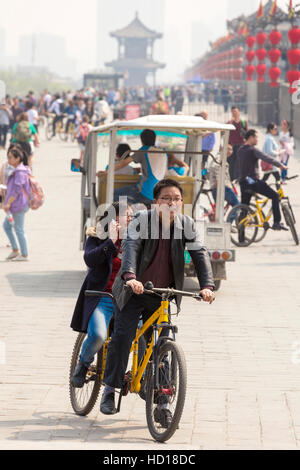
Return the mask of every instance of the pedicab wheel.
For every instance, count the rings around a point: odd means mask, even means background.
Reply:
[[[77,415],[85,416],[91,412],[97,400],[100,391],[101,383],[102,361],[103,349],[101,349],[96,356],[87,373],[85,383],[82,388],[75,388],[72,384],[72,377],[76,366],[79,360],[79,357],[82,345],[86,337],[86,333],[80,333],[77,338],[73,350],[70,368],[69,385],[69,391],[72,408]]]
[[[293,214],[290,209],[289,205],[285,203],[282,203],[282,210],[285,220],[286,224],[289,228],[292,234],[294,241],[297,246],[299,245],[299,240],[297,232],[295,227]]]
[[[246,247],[255,241],[257,235],[259,223],[257,216],[254,210],[248,206],[244,204],[240,204],[233,207],[230,211],[227,217],[227,222],[231,224],[231,240],[234,245],[241,247]]]
[[[159,390],[154,389],[154,376],[152,373],[148,375],[146,385],[146,415],[148,428],[152,437],[159,442],[164,442],[171,438],[177,429],[182,415],[185,401],[187,379],[186,364],[184,354],[182,348],[172,341],[168,341],[159,348],[157,359],[157,369],[159,372]]]

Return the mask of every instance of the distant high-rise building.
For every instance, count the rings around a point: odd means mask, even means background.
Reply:
[[[115,40],[110,36],[110,32],[114,30],[120,29],[131,22],[137,12],[142,22],[146,24],[151,29],[164,34],[165,0],[149,0],[145,1],[137,0],[128,0],[124,1],[116,0],[111,0],[108,2],[105,0],[97,0],[97,64],[95,64],[98,69],[104,69],[106,63],[111,61],[117,54],[117,45]],[[163,39],[155,44],[154,53],[158,61],[164,61],[163,46]]]
[[[74,76],[76,67],[76,62],[68,57],[66,49],[66,40],[62,37],[48,34],[38,33],[40,34],[21,36],[19,42],[19,65],[37,67],[47,67],[49,71],[53,72],[61,76]]]
[[[1,62],[3,62],[6,56],[5,43],[5,31],[2,29],[0,29],[0,56]]]

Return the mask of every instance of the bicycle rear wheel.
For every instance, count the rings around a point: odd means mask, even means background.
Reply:
[[[281,206],[282,207],[282,211],[287,225],[290,229],[295,243],[298,247],[299,243],[299,240],[297,232],[295,226],[294,222],[294,218],[289,206],[289,204],[285,202],[283,202]]]
[[[102,365],[103,347],[98,353],[94,361],[89,368],[83,388],[75,388],[72,384],[72,378],[75,368],[79,361],[79,357],[82,345],[86,337],[86,333],[80,333],[77,338],[73,350],[70,368],[69,385],[69,393],[72,407],[76,414],[81,416],[85,416],[91,412],[97,400],[100,391],[101,383]]]
[[[151,372],[146,379],[146,415],[148,427],[151,435],[157,442],[164,442],[171,438],[178,427],[184,407],[187,378],[185,357],[182,348],[172,341],[168,341],[159,348],[158,355],[157,369],[159,374],[159,386],[158,390],[154,388],[154,376]],[[168,420],[165,418],[168,414]]]
[[[257,243],[263,240],[265,237],[268,231],[269,225],[268,223],[263,225],[262,227],[260,222],[258,228],[258,229],[256,237],[254,241],[254,243]],[[256,210],[256,206],[254,204],[250,204],[250,207],[254,209],[252,210]],[[262,210],[262,215],[264,221],[266,218],[264,213]]]
[[[231,224],[231,240],[234,245],[241,247],[246,247],[253,243],[257,235],[259,223],[257,216],[255,213],[255,211],[248,206],[244,204],[240,204],[233,207],[229,213],[227,217],[227,222]]]

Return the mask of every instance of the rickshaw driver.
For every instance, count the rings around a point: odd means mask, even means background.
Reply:
[[[146,205],[150,205],[153,204],[153,190],[156,184],[166,176],[168,168],[170,164],[188,168],[187,164],[176,158],[173,154],[166,154],[164,150],[155,146],[156,139],[156,135],[154,131],[146,128],[141,134],[140,138],[143,145],[139,150],[145,151],[145,153],[135,153],[131,158],[130,156],[126,158],[118,164],[118,169],[122,168],[128,165],[132,162],[139,163],[142,169],[142,176],[140,182],[135,186],[125,186],[114,191],[114,200],[116,201],[122,196],[127,196],[130,203],[142,203]],[[148,153],[149,149],[151,151],[161,151],[161,153]]]

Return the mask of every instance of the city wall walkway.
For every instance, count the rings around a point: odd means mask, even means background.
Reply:
[[[290,233],[268,233],[264,241],[245,249],[237,249],[237,262],[228,266],[228,281],[224,282],[213,305],[197,304],[188,299],[184,300],[181,313],[176,322],[179,327],[178,339],[185,351],[188,368],[188,386],[186,402],[180,428],[168,443],[162,445],[152,441],[146,425],[145,404],[139,397],[130,395],[124,399],[121,413],[110,418],[100,414],[98,401],[92,413],[84,419],[73,414],[68,395],[69,364],[76,335],[69,327],[74,306],[85,272],[85,265],[79,247],[79,235],[80,175],[69,172],[70,159],[78,155],[77,145],[55,142],[43,142],[34,162],[34,172],[44,188],[47,198],[45,205],[36,212],[29,211],[26,220],[26,231],[28,235],[30,262],[16,264],[3,261],[9,252],[4,232],[0,229],[0,292],[1,314],[0,342],[6,353],[6,362],[0,364],[0,449],[158,449],[297,449],[300,445],[300,313],[299,283],[300,265],[299,248],[294,245]],[[298,224],[300,223],[300,180],[295,180],[285,187],[291,199]],[[300,173],[300,146],[290,165],[290,174]],[[194,281],[188,281],[188,288],[197,287]],[[6,155],[1,151],[0,162],[4,161]],[[1,211],[0,218],[1,224],[5,216]]]

